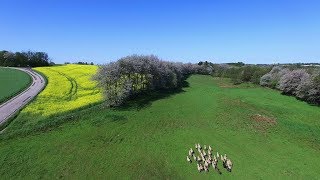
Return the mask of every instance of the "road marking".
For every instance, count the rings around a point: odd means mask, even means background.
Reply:
[[[30,98],[32,96],[27,97],[25,100],[22,101],[24,102]]]

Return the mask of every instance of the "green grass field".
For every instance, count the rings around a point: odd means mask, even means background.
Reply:
[[[28,86],[31,82],[31,77],[26,73],[19,70],[8,68],[0,67],[0,103],[1,103],[9,99],[13,96],[27,88]]]
[[[248,84],[237,86],[232,86],[227,79],[216,79],[209,76],[195,75],[188,79],[189,86],[174,94],[156,93],[130,103],[123,108],[109,109],[99,105],[57,116],[50,116],[50,121],[45,121],[42,128],[35,129],[27,135],[11,135],[18,129],[12,128],[4,133],[0,142],[0,176],[5,179],[20,178],[34,179],[39,178],[54,178],[91,179],[95,178],[122,179],[207,179],[211,178],[236,179],[319,179],[320,165],[320,120],[320,107],[311,106],[292,97],[284,96],[274,90],[258,87]],[[221,176],[212,170],[208,173],[198,173],[194,163],[190,164],[186,162],[186,156],[190,147],[194,147],[194,143],[209,144],[221,154],[225,153],[233,160],[234,166],[232,174],[223,169]],[[24,119],[18,117],[14,122],[18,123]]]

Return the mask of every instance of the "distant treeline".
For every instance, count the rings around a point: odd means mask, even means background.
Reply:
[[[233,83],[236,84],[240,84],[246,82],[250,82],[255,84],[259,84],[260,82],[260,78],[265,74],[270,71],[272,67],[270,66],[265,66],[249,65],[245,65],[241,63],[229,63],[227,64],[215,64],[214,67],[214,76],[229,78],[230,78]]]
[[[201,61],[196,64],[186,63],[176,63],[162,60],[155,56],[147,56],[133,55],[122,58],[117,61],[101,66],[100,67],[94,79],[98,81],[98,85],[104,90],[104,94],[106,101],[109,106],[117,106],[121,105],[131,98],[137,95],[147,91],[169,90],[178,89],[182,87],[187,77],[192,74],[199,74],[210,75],[220,77],[230,78],[234,84],[239,84],[248,82],[281,90],[283,94],[296,96],[298,98],[313,104],[320,105],[320,67],[316,64],[287,64],[279,66],[271,65],[248,65],[242,62],[221,64],[216,64],[206,61]]]
[[[13,52],[2,50],[4,51],[0,51],[0,66],[19,67],[30,67],[49,66],[54,64],[54,63],[50,61],[48,54],[44,52],[36,52],[32,51],[20,52]]]
[[[239,66],[239,64],[230,63],[228,64],[213,64],[214,73],[213,74],[214,76],[230,78],[234,84],[240,84],[245,82],[249,82],[263,86],[272,88],[280,90],[284,94],[294,96],[309,103],[314,104],[320,105],[320,68],[317,63],[303,64],[286,64],[277,66],[269,65],[264,66],[256,65],[243,65]]]
[[[66,64],[73,64],[86,65],[94,65],[94,63],[92,62],[89,63],[84,61],[80,61],[72,63],[68,62],[63,63]]]
[[[212,74],[213,70],[209,63],[195,64],[173,63],[175,62],[164,61],[153,55],[147,56],[137,55],[133,55],[122,58],[115,62],[110,63],[100,67],[94,79],[98,81],[98,84],[103,90],[107,105],[112,106],[119,106],[126,102],[129,98],[147,91],[170,90],[182,88],[185,80],[189,75],[196,73],[201,74]]]

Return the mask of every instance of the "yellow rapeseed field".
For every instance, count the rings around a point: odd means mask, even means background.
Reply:
[[[97,87],[95,82],[91,80],[92,76],[97,72],[98,67],[91,65],[62,65],[64,66],[43,67],[39,67],[34,69],[44,74],[48,78],[48,83],[45,89],[38,95],[36,100],[34,101],[23,110],[23,112],[28,113],[35,114],[43,116],[48,116],[74,110],[88,105],[97,103],[102,101],[103,96],[99,88]]]

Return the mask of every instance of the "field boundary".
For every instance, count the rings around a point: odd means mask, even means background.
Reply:
[[[0,106],[1,108],[3,103],[4,104],[12,98],[18,95],[24,91],[31,86],[32,82],[33,84],[32,78],[29,74],[24,71],[21,71],[27,74],[29,78],[29,81],[27,85],[19,90],[19,91],[16,92],[11,94],[10,96],[3,98],[5,99],[0,100]],[[1,67],[3,68],[7,68],[19,70],[18,68],[8,67]]]
[[[27,95],[27,98],[24,98],[21,103],[17,108],[15,108],[13,112],[12,112],[3,119],[1,123],[0,121],[0,129],[1,129],[0,133],[2,133],[8,125],[17,115],[20,111],[34,99],[46,86],[47,83],[46,78],[44,78],[41,74],[37,74],[31,70],[27,70],[27,68],[24,72],[28,74],[32,79],[32,82],[31,82],[29,87],[14,97],[10,99],[4,103],[0,105],[0,108],[4,107],[18,98],[22,98],[23,95],[27,92],[35,85],[37,78],[37,76],[36,75],[40,78],[40,83],[43,84],[40,88],[36,93],[35,95]],[[24,70],[17,68],[13,68],[22,71]],[[43,81],[44,79],[44,83]]]

